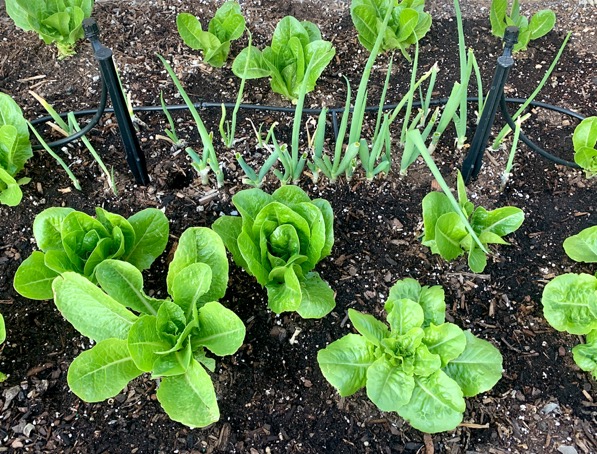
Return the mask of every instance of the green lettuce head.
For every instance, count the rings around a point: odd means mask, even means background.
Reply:
[[[270,195],[259,189],[250,189],[239,192],[231,199],[241,216],[224,216],[216,221],[212,227],[222,238],[226,247],[231,253],[236,263],[256,278],[259,283],[267,288],[269,308],[276,313],[295,311],[304,318],[322,318],[335,307],[334,291],[322,280],[317,272],[312,271],[319,261],[330,254],[334,240],[333,229],[333,212],[330,203],[323,199],[311,200],[304,191],[295,186],[284,186]]]

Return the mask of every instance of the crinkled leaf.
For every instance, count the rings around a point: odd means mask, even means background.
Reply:
[[[209,302],[200,308],[199,313],[199,333],[193,337],[193,344],[203,346],[209,350],[214,354],[220,356],[232,355],[238,350],[244,341],[245,333],[245,327],[242,321],[234,312],[217,302]]]
[[[349,308],[348,311],[348,315],[355,329],[371,343],[377,346],[381,346],[381,340],[390,336],[390,331],[384,323],[378,320],[373,316],[368,314],[364,314],[353,309]]]
[[[367,341],[364,337],[354,334],[349,334],[332,343],[318,352],[317,360],[324,376],[332,386],[336,388],[341,396],[347,396],[353,394],[366,385],[366,380],[367,370],[377,359],[374,353],[374,346]]]
[[[423,341],[431,353],[439,355],[441,359],[441,366],[444,367],[452,360],[458,357],[464,351],[467,344],[466,336],[462,329],[456,325],[451,323],[445,323],[438,326],[433,324],[425,329],[425,336]]]
[[[374,362],[367,370],[366,377],[366,387],[367,395],[372,402],[382,411],[398,411],[400,407],[406,404],[410,401],[415,384],[414,378],[405,373],[400,366],[391,364],[383,356]]]
[[[39,300],[50,300],[53,296],[52,287],[52,283],[59,274],[46,266],[43,253],[39,251],[34,251],[31,255],[20,264],[15,274],[13,284],[16,291],[23,296],[30,299]]]
[[[139,269],[142,270],[149,268],[156,258],[160,256],[164,250],[168,241],[169,231],[169,224],[168,220],[162,211],[154,208],[147,208],[132,215],[128,221],[133,228],[135,233],[135,241],[130,250],[126,251],[123,259],[132,264]]]
[[[442,371],[438,371],[428,377],[415,377],[415,385],[410,402],[398,410],[398,414],[409,422],[414,428],[427,433],[435,433],[452,430],[458,426],[462,420],[464,411],[466,407],[462,392],[458,384]]]
[[[323,281],[317,272],[310,272],[305,275],[304,278],[299,280],[301,292],[301,301],[297,311],[302,318],[321,318],[328,314],[335,306],[334,292],[327,282]]]
[[[69,368],[67,378],[68,384],[73,393],[86,402],[99,402],[115,396],[120,393],[131,380],[141,375],[142,371],[137,368],[128,350],[126,340],[110,338],[103,340],[90,349],[81,353],[72,363]]]
[[[58,309],[64,317],[68,321],[82,334],[98,342],[105,339],[111,338],[126,339],[133,323],[137,320],[137,316],[128,310],[121,304],[106,294],[84,277],[76,273],[67,272],[55,279],[52,285],[54,293],[54,301]]]
[[[204,427],[218,420],[220,415],[217,403],[214,387],[208,374],[197,361],[192,360],[185,374],[169,377],[164,377],[161,382],[156,395],[162,406],[171,419],[191,427]]]
[[[186,229],[181,236],[173,259],[169,266],[167,281],[168,292],[172,295],[172,289],[174,280],[179,272],[188,266],[194,263],[204,263],[210,267],[212,272],[211,285],[208,291],[198,298],[200,302],[205,302],[218,300],[224,296],[228,282],[228,273],[229,267],[224,244],[222,240],[218,234],[212,230],[204,227],[194,227]]]
[[[563,244],[564,249],[567,255],[573,260],[580,262],[594,263],[597,262],[597,225],[584,229],[580,233],[571,236],[566,239]]]
[[[487,341],[476,337],[468,330],[463,333],[466,337],[466,347],[460,356],[450,361],[444,369],[445,373],[454,380],[456,381],[462,390],[464,396],[469,397],[490,390],[502,378],[502,356],[497,348]]]
[[[143,278],[141,272],[135,267],[132,264],[118,260],[106,260],[98,265],[95,270],[97,282],[108,295],[121,304],[140,313],[156,315],[161,301],[148,297],[143,290]]]
[[[544,315],[550,325],[559,331],[566,331],[572,334],[586,334],[597,328],[597,277],[587,274],[578,274],[568,273],[556,277],[545,286],[542,296],[542,303],[544,307]]]

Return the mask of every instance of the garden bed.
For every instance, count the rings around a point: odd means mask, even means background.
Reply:
[[[389,177],[368,181],[359,173],[350,181],[313,183],[306,173],[299,183],[311,196],[327,198],[334,209],[336,241],[331,255],[316,268],[336,292],[336,309],[322,320],[302,320],[295,312],[277,316],[267,309],[266,291],[233,264],[228,291],[222,303],[236,312],[248,327],[244,345],[235,355],[218,359],[214,381],[222,417],[208,428],[191,430],[168,419],[156,399],[156,382],[143,375],[116,397],[100,404],[85,404],[67,389],[66,368],[90,343],[62,318],[52,303],[27,300],[15,292],[11,282],[19,263],[33,252],[32,223],[37,213],[50,206],[67,206],[92,214],[96,205],[127,217],[148,206],[162,209],[170,221],[169,251],[145,273],[145,287],[165,297],[165,270],[176,241],[188,226],[210,226],[216,218],[234,211],[230,197],[242,189],[242,173],[231,151],[217,147],[226,175],[225,187],[202,186],[184,152],[174,152],[168,142],[159,138],[167,124],[158,112],[137,114],[144,123],[139,134],[152,181],[145,187],[136,185],[126,165],[114,117],[108,114],[88,136],[114,172],[119,194],[114,195],[87,151],[78,142],[62,153],[82,185],[79,192],[49,154],[37,152],[23,173],[33,180],[23,188],[24,198],[17,208],[0,207],[0,298],[8,332],[0,357],[0,370],[10,375],[2,385],[1,449],[40,452],[310,452],[421,452],[424,437],[395,414],[379,412],[363,392],[342,399],[322,376],[316,360],[317,351],[351,331],[346,315],[349,307],[380,317],[390,287],[398,278],[413,277],[424,285],[443,285],[447,298],[449,320],[498,346],[504,358],[504,376],[491,391],[467,400],[464,424],[453,431],[432,436],[437,452],[514,452],[553,453],[564,445],[586,454],[597,451],[597,384],[574,364],[570,351],[579,339],[551,328],[544,319],[540,299],[545,282],[564,271],[591,272],[591,267],[569,261],[561,246],[564,239],[595,223],[595,181],[586,180],[582,172],[548,162],[521,146],[510,183],[501,191],[499,180],[507,159],[507,148],[486,157],[479,179],[469,186],[469,198],[489,208],[511,205],[524,209],[526,221],[491,258],[483,274],[471,274],[464,260],[447,263],[419,243],[422,230],[421,199],[435,184],[423,161],[417,161],[406,176],[399,176],[397,163]],[[182,102],[155,54],[168,58],[192,99],[233,103],[239,83],[228,66],[214,70],[183,44],[174,26],[177,12],[195,13],[203,23],[213,15],[215,5],[186,1],[98,2],[93,13],[100,27],[102,42],[113,50],[126,89],[135,105],[158,105],[160,90],[169,104]],[[99,97],[98,71],[89,44],[80,42],[77,55],[61,62],[35,35],[16,30],[3,9],[0,15],[0,89],[14,97],[30,120],[46,113],[27,92],[36,91],[62,112],[96,107]],[[507,96],[528,97],[554,57],[570,25],[575,35],[539,99],[587,115],[596,115],[597,81],[590,69],[595,67],[593,9],[573,7],[558,9],[560,25],[517,58],[506,88]],[[356,87],[368,54],[358,43],[346,5],[339,3],[257,0],[242,3],[255,46],[266,46],[278,20],[287,14],[316,22],[336,48],[336,56],[306,101],[308,107],[341,107],[347,93],[342,74]],[[456,25],[449,12],[433,6],[434,23],[421,48],[421,73],[438,61],[440,71],[434,97],[446,97],[459,74]],[[486,12],[475,3],[463,3],[467,45],[473,48],[488,87],[502,43],[491,35]],[[524,130],[546,149],[571,161],[571,136],[577,121],[558,114],[538,110]],[[236,150],[260,163],[251,124],[279,122],[280,139],[289,143],[292,117],[282,113],[240,111]],[[465,153],[452,145],[453,132],[448,130],[433,157],[452,186]],[[263,80],[247,82],[245,103],[287,105]],[[410,75],[409,64],[397,57],[391,79],[390,103],[407,91]],[[369,105],[379,99],[388,57],[380,57],[372,74]],[[198,137],[189,112],[175,113],[180,135],[199,148]],[[208,128],[217,136],[220,109],[200,111]],[[270,175],[263,189],[271,192],[280,184]],[[247,43],[245,38],[231,46],[233,56]]]

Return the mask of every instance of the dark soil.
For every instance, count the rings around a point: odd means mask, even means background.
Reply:
[[[75,190],[65,173],[46,152],[37,152],[23,173],[33,181],[23,188],[24,200],[17,208],[0,207],[0,301],[9,335],[0,353],[0,370],[10,375],[2,385],[2,417],[0,421],[0,451],[80,453],[229,452],[425,453],[423,436],[395,414],[379,412],[363,392],[341,399],[320,373],[316,360],[317,351],[350,331],[346,314],[349,307],[380,316],[390,287],[396,280],[411,276],[425,285],[441,284],[446,290],[449,320],[494,343],[504,355],[504,376],[492,391],[468,400],[464,423],[454,431],[432,436],[437,453],[567,452],[597,453],[597,383],[575,366],[570,351],[580,338],[555,331],[543,319],[540,298],[544,284],[559,273],[595,270],[568,260],[561,246],[564,239],[595,223],[595,182],[586,180],[581,172],[543,160],[521,145],[511,180],[503,191],[499,183],[510,145],[486,157],[480,178],[468,187],[471,200],[490,208],[513,204],[525,210],[526,222],[492,255],[484,274],[470,274],[464,260],[447,263],[419,243],[422,228],[421,199],[435,183],[421,161],[400,178],[396,168],[388,177],[369,182],[358,173],[352,181],[313,184],[306,174],[299,184],[312,196],[328,198],[334,208],[336,241],[332,254],[317,269],[337,293],[335,310],[322,320],[303,320],[295,314],[276,315],[268,311],[265,291],[243,271],[232,265],[229,289],[223,303],[238,313],[248,327],[245,343],[236,355],[219,359],[213,376],[222,418],[209,428],[191,430],[168,419],[155,398],[156,382],[143,375],[116,397],[100,404],[85,404],[68,390],[66,372],[70,362],[90,344],[62,318],[51,302],[27,301],[11,288],[15,269],[35,248],[31,227],[35,215],[49,206],[69,206],[92,214],[97,205],[126,216],[149,206],[162,208],[171,221],[170,252],[179,236],[188,226],[209,226],[218,216],[232,212],[231,196],[244,187],[232,152],[215,142],[226,173],[225,187],[202,186],[184,152],[173,152],[169,143],[159,138],[166,125],[162,113],[138,113],[145,125],[139,132],[152,182],[146,187],[136,185],[126,165],[115,119],[107,114],[89,136],[116,178],[118,195],[112,193],[98,167],[81,143],[67,146],[62,154],[81,183],[82,191]],[[105,45],[113,49],[125,88],[136,106],[159,105],[160,90],[169,104],[181,101],[154,53],[168,57],[194,100],[234,102],[238,83],[229,66],[216,70],[203,64],[200,56],[183,45],[175,29],[177,12],[194,12],[205,25],[217,7],[210,2],[99,2],[94,10]],[[0,89],[14,97],[30,120],[46,114],[27,91],[36,91],[62,112],[96,107],[99,98],[98,73],[89,44],[80,42],[77,56],[61,62],[35,35],[15,29],[4,11],[0,12]],[[357,42],[347,9],[339,4],[267,0],[242,2],[255,45],[265,46],[278,20],[288,14],[315,21],[336,47],[337,55],[306,102],[309,106],[342,106],[345,96],[344,74],[355,91],[367,56]],[[595,55],[583,52],[582,36],[570,45],[539,99],[590,116],[596,113],[597,81],[594,77]],[[455,20],[440,17],[422,43],[420,73],[437,61],[440,67],[435,97],[446,97],[459,74]],[[525,97],[533,91],[563,41],[564,33],[553,31],[516,60],[507,87],[507,95]],[[545,148],[571,161],[571,136],[577,120],[539,110],[525,125],[525,131]],[[269,125],[278,120],[279,139],[288,142],[292,117],[270,112],[240,111],[237,148],[255,165],[262,161],[248,119]],[[487,19],[465,21],[467,44],[475,50],[487,88],[502,46],[489,32]],[[453,131],[448,131],[434,156],[451,185],[465,153],[452,147]],[[249,82],[245,102],[287,105],[262,81]],[[410,75],[408,63],[397,57],[392,75],[390,103],[406,92]],[[166,254],[145,275],[146,288],[165,294]],[[197,134],[188,112],[175,113],[180,135],[199,150]],[[370,105],[378,101],[388,58],[381,57],[370,80]],[[219,109],[201,111],[207,126],[218,137]],[[272,191],[280,184],[271,176],[263,188]],[[246,44],[245,38],[231,46],[233,56]]]

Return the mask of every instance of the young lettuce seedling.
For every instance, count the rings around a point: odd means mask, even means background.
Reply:
[[[14,177],[23,169],[25,164],[33,155],[29,137],[28,126],[21,109],[9,95],[0,92],[0,203],[10,206],[16,206],[21,202],[22,194],[20,186],[29,182],[30,178],[22,178],[17,181]]]
[[[575,129],[573,136],[574,160],[585,172],[588,179],[597,176],[597,116],[592,116],[584,119]]]
[[[106,259],[118,259],[128,262],[140,270],[147,269],[166,247],[169,231],[169,224],[167,218],[159,209],[147,208],[126,219],[120,215],[108,212],[100,207],[96,208],[96,218],[70,208],[51,207],[37,215],[33,224],[33,231],[36,242],[41,251],[35,251],[21,263],[15,274],[14,287],[17,292],[28,299],[45,300],[53,298],[52,283],[57,277],[66,272],[75,272],[96,283],[95,268]]]
[[[101,289],[77,273],[67,272],[53,282],[56,305],[64,317],[82,334],[98,343],[90,349],[80,354],[69,367],[67,379],[70,389],[86,402],[98,402],[115,396],[133,379],[145,372],[150,372],[153,378],[161,378],[156,397],[170,418],[191,427],[204,427],[218,420],[219,414],[215,391],[210,377],[205,369],[215,372],[215,360],[206,355],[206,349],[218,357],[235,353],[242,344],[245,334],[244,324],[233,312],[216,301],[224,296],[228,280],[228,264],[225,248],[218,235],[206,228],[190,228],[182,234],[167,275],[169,299],[150,298],[143,292],[143,278],[141,272],[131,264],[116,260],[106,260],[96,267],[96,276]]]
[[[241,80],[234,109],[232,113],[232,119],[230,122],[226,121],[226,107],[222,102],[222,114],[219,126],[220,134],[225,145],[229,148],[233,147],[235,136],[237,114],[241,104],[246,80],[267,77],[270,73],[265,64],[261,52],[256,47],[252,46],[252,36],[249,34],[248,46],[240,52],[233,62],[232,69],[233,73]]]
[[[385,305],[389,327],[371,315],[349,309],[348,314],[353,326],[359,334],[349,334],[334,342],[318,352],[317,360],[324,376],[338,391],[341,396],[350,396],[365,386],[370,400],[382,411],[395,411],[415,428],[428,433],[435,433],[454,429],[461,423],[466,406],[463,397],[470,397],[491,389],[502,376],[502,356],[496,347],[451,323],[445,322],[445,311],[444,290],[439,286],[423,287],[414,279],[409,278],[399,281],[392,287]]]
[[[241,12],[240,5],[235,1],[227,1],[217,10],[215,15],[210,21],[208,27],[208,31],[203,31],[199,20],[191,14],[187,13],[180,13],[176,20],[178,31],[185,44],[195,50],[202,50],[204,54],[204,61],[215,67],[220,67],[224,65],[229,55],[231,42],[241,37],[245,29],[245,20]]]
[[[547,9],[538,11],[530,20],[526,17],[520,14],[520,7],[519,0],[513,0],[509,15],[507,12],[508,0],[492,0],[490,11],[490,19],[493,35],[498,37],[503,38],[505,31],[508,26],[515,26],[519,28],[518,43],[513,47],[513,51],[525,51],[530,40],[535,40],[545,35],[554,28],[556,20],[556,14],[551,10]]]
[[[333,223],[333,212],[329,202],[323,199],[310,200],[303,190],[295,186],[283,186],[270,195],[259,189],[242,190],[231,198],[241,216],[223,216],[211,226],[222,238],[226,247],[231,253],[236,264],[255,277],[259,283],[267,288],[269,308],[276,313],[295,311],[303,318],[322,318],[335,307],[334,292],[313,269],[318,262],[330,254],[334,242]]]
[[[581,369],[590,373],[597,379],[597,272],[594,276],[586,273],[568,273],[556,277],[545,286],[542,296],[542,302],[544,309],[544,315],[550,325],[558,331],[565,331],[572,334],[586,336],[586,343],[575,346],[572,350],[574,360]],[[578,262],[597,263],[597,225],[585,229],[578,234],[570,237],[564,241],[563,246],[566,253],[571,259]]]
[[[372,51],[381,29],[387,10],[392,8],[392,13],[387,25],[380,50],[384,52],[391,50],[399,49],[405,58],[410,61],[407,49],[424,37],[431,27],[432,17],[424,11],[425,0],[403,0],[399,3],[394,0],[352,0],[351,7],[351,16],[358,33],[359,42],[368,50]]]
[[[6,0],[6,9],[8,14],[14,22],[16,26],[25,31],[35,31],[46,44],[55,43],[58,50],[59,60],[76,54],[74,49],[77,41],[84,37],[82,23],[84,19],[90,17],[93,7],[93,0]]]
[[[265,48],[262,53],[263,60],[270,73],[272,90],[280,94],[298,106],[301,90],[308,94],[315,88],[316,82],[335,54],[335,50],[331,42],[323,40],[319,29],[314,23],[307,21],[300,22],[292,16],[285,16],[277,25],[272,38],[271,45]]]
[[[476,273],[482,273],[487,263],[488,244],[508,244],[502,237],[517,230],[524,220],[524,213],[520,208],[508,206],[488,211],[483,206],[475,207],[467,198],[465,185],[459,171],[457,184],[458,200],[458,212],[454,207],[453,203],[445,193],[434,191],[427,194],[423,199],[422,204],[424,228],[423,244],[431,249],[432,253],[439,254],[448,262],[468,252],[468,264],[471,270]],[[477,244],[470,231],[471,228],[480,244]],[[468,225],[463,221],[462,214]]]

